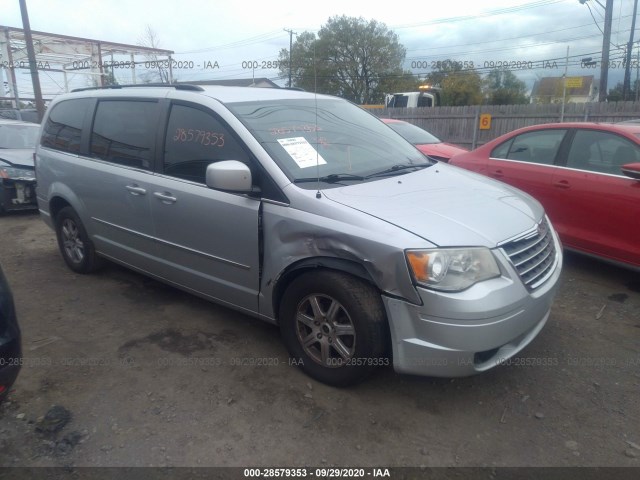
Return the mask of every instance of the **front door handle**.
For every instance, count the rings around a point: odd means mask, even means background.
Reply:
[[[503,171],[498,169],[492,172],[492,176],[497,177],[502,177],[504,176]]]
[[[136,196],[141,195],[145,195],[147,190],[143,188],[138,186],[137,184],[132,184],[134,185],[128,185],[125,187],[132,195]]]
[[[163,203],[168,204],[172,204],[176,202],[177,198],[171,195],[171,193],[167,192],[154,192],[155,197],[160,199]]]
[[[570,188],[570,183],[566,180],[561,180],[554,182],[554,184],[553,185],[558,188],[566,189]]]

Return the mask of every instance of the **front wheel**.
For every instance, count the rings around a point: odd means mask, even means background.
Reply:
[[[70,269],[77,273],[90,273],[96,270],[102,266],[104,262],[96,253],[93,245],[79,217],[73,208],[69,207],[64,207],[57,215],[55,219],[56,232],[59,248],[63,258]]]
[[[296,365],[316,380],[335,386],[347,386],[363,380],[378,366],[389,365],[390,361],[386,354],[387,332],[386,316],[379,292],[369,284],[357,278],[336,271],[318,270],[306,273],[294,280],[285,293],[280,306],[279,319],[282,337]]]

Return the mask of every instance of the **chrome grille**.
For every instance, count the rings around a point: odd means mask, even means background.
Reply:
[[[557,254],[550,227],[546,218],[532,231],[524,234],[518,238],[510,241],[501,246],[515,268],[526,287],[531,290],[536,288],[543,284],[552,273],[556,260]]]

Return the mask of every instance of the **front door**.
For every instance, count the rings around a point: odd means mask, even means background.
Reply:
[[[165,139],[162,166],[149,193],[155,230],[160,275],[184,287],[217,300],[253,311],[258,311],[259,275],[259,216],[260,200],[243,195],[213,190],[205,186],[206,165],[222,160],[237,160],[250,163],[246,151],[221,120],[210,111],[193,105],[175,102],[170,107]]]

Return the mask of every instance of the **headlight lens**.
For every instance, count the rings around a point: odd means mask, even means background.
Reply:
[[[419,284],[429,288],[445,291],[458,291],[463,290],[481,281],[500,276],[500,271],[493,255],[489,249],[482,247],[476,248],[412,250],[405,251],[408,264],[415,280]]]
[[[0,178],[15,179],[31,179],[35,177],[34,170],[28,169],[0,166]]]

